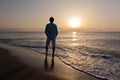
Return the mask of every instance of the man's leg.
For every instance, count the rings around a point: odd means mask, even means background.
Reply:
[[[54,57],[55,49],[56,43],[56,39],[53,39],[52,42],[52,50],[53,52],[52,57]]]
[[[47,37],[46,44],[46,48],[45,46],[46,51],[45,62],[44,61],[45,67],[45,69],[48,69],[48,63],[47,59],[48,49],[50,41]]]
[[[53,52],[52,57],[54,57],[55,47],[53,47]]]
[[[48,53],[48,46],[46,46],[46,57]]]
[[[50,39],[47,38],[46,43],[46,57],[48,53],[48,48],[50,43]]]

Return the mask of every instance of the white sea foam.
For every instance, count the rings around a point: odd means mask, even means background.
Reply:
[[[71,66],[83,71],[99,77],[111,79],[109,80],[119,80],[120,76],[120,68],[119,70],[120,66],[120,59],[112,57],[107,56],[109,55],[99,54],[95,54],[83,51],[85,52],[82,52],[82,51],[78,53],[67,51],[65,55],[66,55],[65,59],[62,55],[61,58],[61,60],[70,65],[71,65]]]

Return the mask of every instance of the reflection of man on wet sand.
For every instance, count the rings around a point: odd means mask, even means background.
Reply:
[[[49,64],[49,63],[46,56],[44,64],[45,68],[45,70],[54,70],[54,58],[52,58],[50,67]]]

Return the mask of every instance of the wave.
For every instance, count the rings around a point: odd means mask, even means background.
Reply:
[[[120,53],[116,51],[98,49],[96,48],[83,46],[75,47],[70,47],[59,45],[61,47],[57,47],[56,54],[55,54],[61,61],[70,66],[73,68],[88,74],[97,78],[99,78],[103,80],[108,80],[106,79],[113,80],[119,80],[120,74],[119,76],[120,72],[120,68],[119,70],[120,64],[120,57],[114,57],[113,55],[115,54],[120,55]],[[33,46],[25,45],[27,46],[22,46],[20,47],[24,47],[40,53],[45,54],[45,50],[44,48],[46,47],[42,46]],[[49,53],[53,53],[52,52],[50,49],[49,52]],[[113,54],[109,54],[113,52],[114,52]],[[50,55],[52,54],[48,54]]]
[[[119,70],[120,64],[120,57],[116,56],[118,57],[114,57],[113,55],[116,54],[120,56],[120,52],[112,51],[112,52],[110,51],[112,50],[103,50],[89,47],[81,46],[78,47],[80,48],[73,48],[73,51],[70,51],[71,49],[66,52],[66,56],[64,59],[61,55],[61,60],[66,63],[73,67],[88,73],[94,75],[98,77],[105,78],[103,79],[107,78],[111,80],[119,80],[120,74],[119,76],[120,72],[120,68]],[[110,53],[112,53],[113,52],[115,52],[111,55]]]

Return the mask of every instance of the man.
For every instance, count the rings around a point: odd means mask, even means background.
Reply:
[[[54,22],[54,18],[52,17],[49,18],[50,23],[47,24],[45,29],[45,33],[47,37],[46,44],[46,57],[48,53],[48,49],[50,42],[51,40],[52,42],[52,50],[53,52],[52,57],[54,57],[55,48],[56,44],[56,38],[58,34],[58,32],[57,25],[52,22]]]

